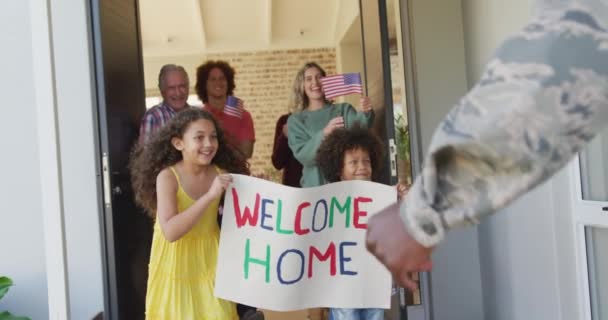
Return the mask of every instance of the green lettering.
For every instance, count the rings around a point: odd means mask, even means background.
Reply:
[[[277,215],[276,224],[276,229],[278,233],[283,234],[293,234],[293,230],[285,230],[281,228],[281,220],[282,206],[282,202],[279,198],[278,203]]]
[[[256,258],[251,258],[250,253],[250,239],[247,239],[246,244],[245,252],[244,267],[244,273],[245,279],[249,279],[249,264],[253,263],[261,265],[265,267],[265,282],[268,283],[270,282],[270,247],[268,244],[266,247],[266,256],[265,260],[255,259]]]
[[[351,198],[352,197],[348,196],[345,201],[343,206],[341,206],[339,201],[334,197],[332,197],[330,208],[329,224],[329,228],[333,228],[334,208],[337,208],[340,213],[346,213],[345,227],[349,229],[350,223],[350,210]]]

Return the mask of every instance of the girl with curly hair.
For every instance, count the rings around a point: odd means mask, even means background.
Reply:
[[[322,175],[316,162],[315,157],[320,144],[331,132],[338,128],[350,127],[357,123],[365,127],[371,127],[373,120],[373,112],[369,98],[365,96],[360,97],[360,106],[356,109],[348,103],[333,103],[326,98],[321,84],[320,79],[326,75],[325,71],[317,64],[313,62],[308,62],[298,72],[294,81],[292,99],[294,113],[288,118],[288,144],[295,157],[303,166],[301,183],[302,187],[312,187],[322,185],[327,182]]]
[[[384,154],[383,144],[378,137],[369,130],[355,125],[352,129],[340,128],[335,130],[325,138],[318,150],[316,158],[317,163],[325,179],[330,182],[357,180],[375,181],[380,171]],[[384,310],[377,308],[364,308],[360,309],[348,308],[330,308],[330,318],[334,320],[384,320]],[[404,184],[396,184],[399,199],[403,198],[408,190]]]
[[[199,109],[189,109],[179,113],[147,143],[138,145],[132,155],[130,169],[137,203],[146,209],[155,220],[146,298],[146,319],[238,319],[234,303],[215,298],[213,291],[219,239],[219,229],[216,220],[220,198],[230,183],[232,178],[227,172],[249,174],[247,164],[226,142],[222,131],[211,114]]]

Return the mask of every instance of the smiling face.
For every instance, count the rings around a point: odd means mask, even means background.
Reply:
[[[305,70],[304,75],[304,80],[303,84],[304,88],[304,92],[310,101],[324,101],[324,94],[321,85],[320,79],[322,78],[322,74],[320,70],[316,67],[312,67]]]
[[[226,97],[228,89],[228,82],[224,73],[220,68],[213,68],[209,73],[209,75],[206,84],[207,93],[209,97],[217,98],[221,98]]]
[[[183,72],[178,70],[172,70],[167,73],[164,77],[163,82],[161,93],[164,102],[176,111],[180,111],[186,108],[189,91],[189,87],[187,75]]]
[[[185,162],[201,165],[210,165],[218,149],[218,139],[216,129],[212,121],[205,119],[200,119],[190,123],[184,133],[182,138],[173,138],[172,143],[177,150],[181,151]]]
[[[371,158],[368,152],[360,148],[355,149],[347,150],[344,155],[342,171],[340,177],[341,181],[356,180],[361,180],[372,181],[372,169]]]

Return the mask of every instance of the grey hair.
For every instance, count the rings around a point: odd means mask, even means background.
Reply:
[[[166,64],[161,67],[158,78],[158,87],[162,92],[165,85],[165,80],[164,82],[166,75],[170,72],[177,71],[182,72],[185,76],[187,82],[189,86],[189,80],[188,75],[186,71],[182,66],[174,64]]]
[[[304,77],[305,71],[311,68],[315,68],[318,69],[323,77],[327,75],[324,69],[320,67],[317,63],[313,62],[307,62],[297,73],[293,84],[292,93],[290,100],[291,110],[293,112],[298,112],[302,111],[307,108],[310,102],[305,92],[304,87]],[[324,98],[325,102],[328,103],[331,102],[325,98]]]

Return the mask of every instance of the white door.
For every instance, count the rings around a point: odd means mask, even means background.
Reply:
[[[582,306],[582,318],[586,320],[593,320],[608,319],[608,161],[608,132],[604,132],[591,143],[580,155],[573,168],[573,185],[575,189],[574,210],[575,234],[577,241],[577,261],[581,285],[579,292],[580,301]]]

